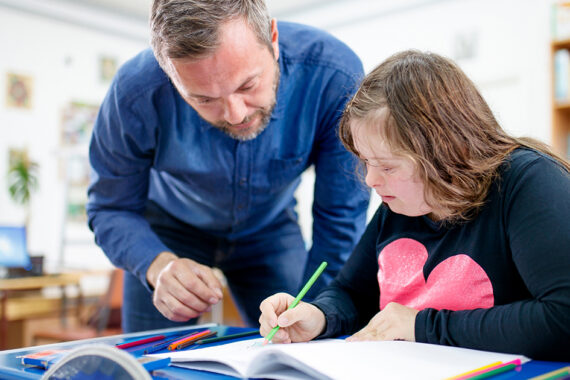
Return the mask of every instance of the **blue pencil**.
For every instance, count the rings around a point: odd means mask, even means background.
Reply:
[[[142,353],[146,355],[147,354],[153,353],[161,350],[166,348],[172,343],[182,338],[179,336],[174,338],[154,345],[150,347],[145,349]]]
[[[144,350],[143,353],[144,354],[154,353],[155,352],[163,349],[167,347],[171,344],[179,340],[183,339],[192,335],[194,335],[199,332],[203,332],[207,330],[208,329],[201,331],[200,330],[196,331],[192,331],[191,333],[186,333],[173,338],[168,340],[154,345]]]
[[[201,329],[192,329],[190,333],[188,329],[182,333],[178,332],[166,334],[167,340],[162,341],[151,346],[143,349],[136,350],[131,352],[131,354],[137,356],[155,352],[160,350],[166,347],[171,343],[184,337],[192,334]]]

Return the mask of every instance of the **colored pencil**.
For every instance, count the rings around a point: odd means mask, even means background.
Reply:
[[[152,346],[143,350],[139,350],[142,352],[137,351],[132,353],[134,355],[144,355],[156,352],[166,348],[171,344],[179,340],[184,336],[189,336],[186,334],[184,335],[179,335],[175,337],[159,343]]]
[[[217,335],[217,332],[213,331],[207,334],[203,335],[203,336],[187,340],[187,341],[180,343],[176,346],[176,350],[180,350],[185,348],[191,345],[195,344],[195,342],[201,338],[208,338]]]
[[[447,380],[456,380],[462,377],[473,374],[473,373],[481,371],[488,368],[497,366],[498,365],[503,364],[501,363],[503,362],[499,361],[471,370],[454,376],[444,379]]]
[[[470,374],[463,376],[458,377],[453,380],[464,380],[468,379],[470,380],[474,378],[479,375],[482,375],[490,371],[512,364],[516,366],[522,365],[520,359],[515,359],[515,360],[499,364],[485,369],[470,373]]]
[[[218,342],[227,340],[236,339],[240,338],[259,334],[259,330],[252,330],[254,331],[250,331],[233,334],[216,337],[201,339],[195,342],[195,345],[199,345]]]
[[[560,368],[556,370],[548,372],[530,379],[528,380],[548,380],[561,379],[570,374],[570,366],[565,366],[567,367]]]
[[[195,341],[203,337],[212,331],[208,329],[203,331],[192,334],[186,337],[180,339],[170,344],[167,348],[169,350],[175,350],[178,345],[189,341]]]
[[[155,336],[139,340],[116,345],[115,347],[117,348],[124,349],[149,343],[165,339],[165,335],[159,335]]]
[[[327,266],[327,262],[322,262],[321,264],[313,274],[302,289],[294,300],[289,306],[288,309],[294,308],[300,301],[308,291]],[[269,343],[281,326],[277,325],[270,332],[266,337],[263,344]]]
[[[478,375],[473,376],[468,378],[471,380],[476,380],[485,379],[499,374],[505,372],[515,369],[517,366],[517,364],[507,364],[502,366],[501,366],[491,370],[486,371]]]

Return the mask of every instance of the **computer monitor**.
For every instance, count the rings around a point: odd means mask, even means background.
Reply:
[[[19,226],[0,226],[0,266],[5,267],[17,267],[30,268],[31,264],[30,257],[27,251],[26,242],[26,231],[25,227]]]

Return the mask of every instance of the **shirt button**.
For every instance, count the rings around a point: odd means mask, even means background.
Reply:
[[[239,182],[240,186],[244,187],[244,185],[245,187],[247,183],[247,179],[245,178],[241,178]]]

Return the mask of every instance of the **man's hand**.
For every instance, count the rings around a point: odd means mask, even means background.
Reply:
[[[209,310],[211,306],[219,302],[222,298],[222,287],[212,268],[200,264],[192,260],[184,258],[179,258],[171,252],[161,252],[150,265],[146,276],[148,282],[154,289],[153,302],[156,307],[167,319],[178,322],[183,322],[196,317]]]
[[[365,327],[350,337],[345,340],[349,341],[382,340],[398,340],[415,341],[415,320],[418,310],[393,302],[387,304],[385,308],[375,315]]]

